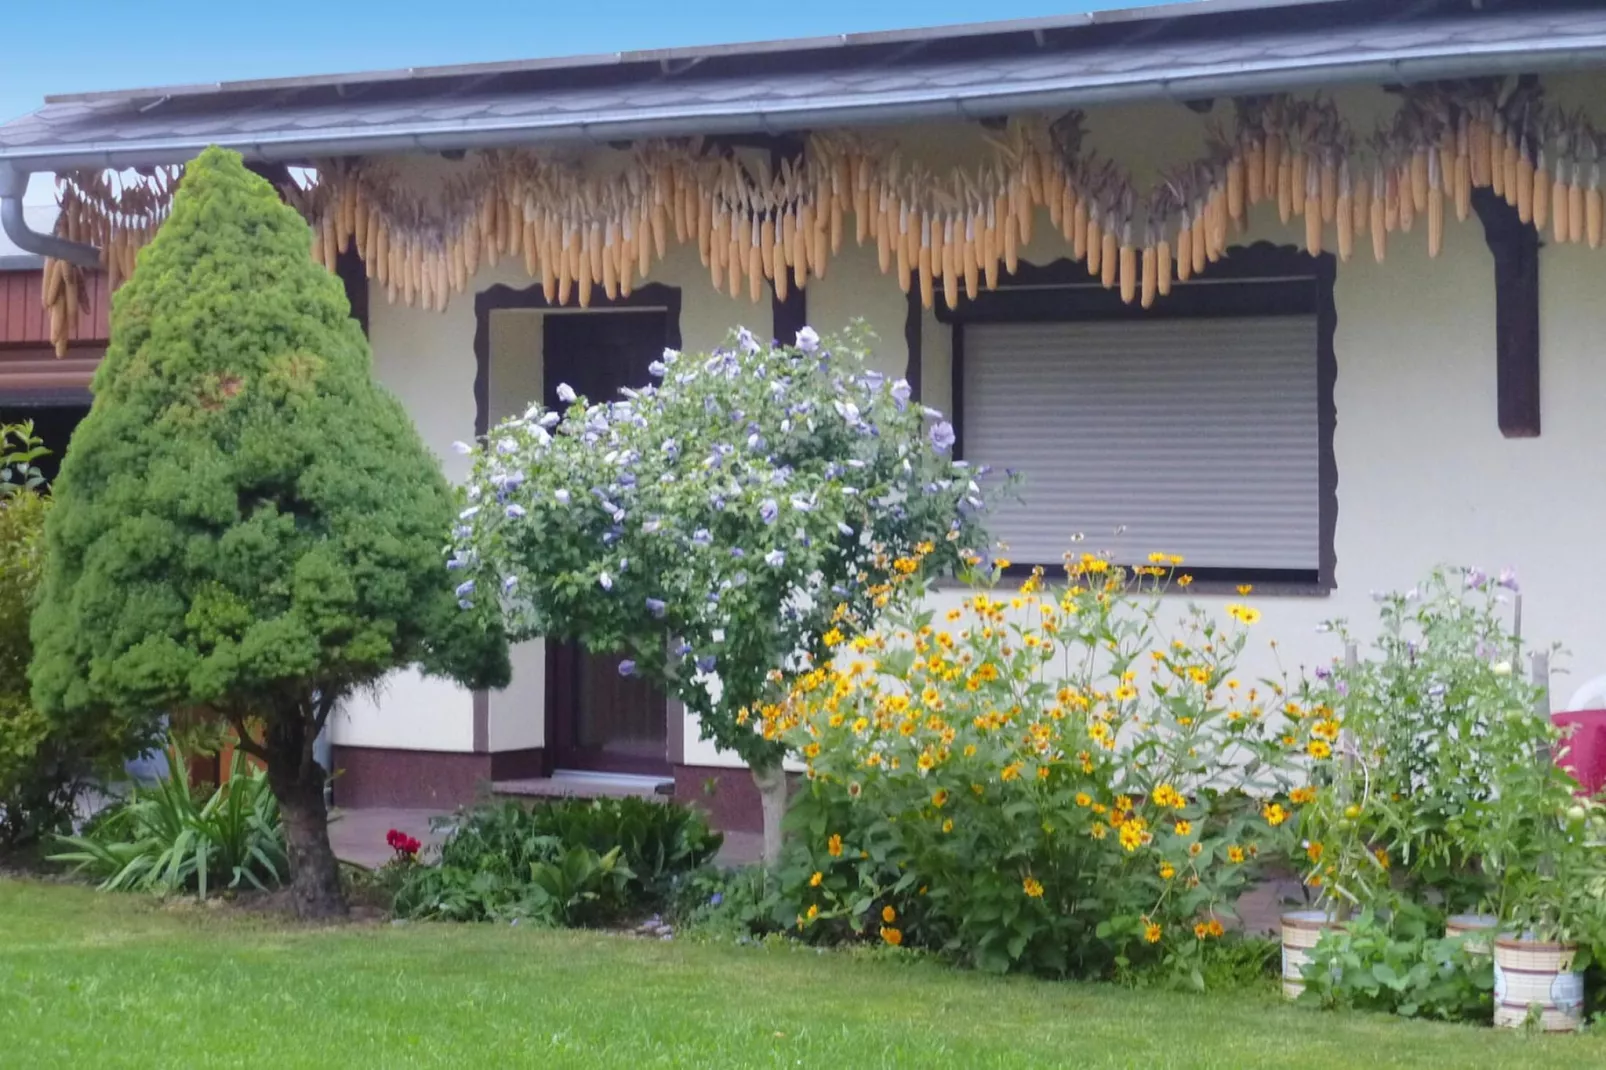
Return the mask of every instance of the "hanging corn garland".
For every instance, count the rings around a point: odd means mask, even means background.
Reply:
[[[1238,99],[1230,131],[1212,129],[1202,158],[1166,172],[1141,196],[1127,171],[1086,148],[1085,116],[1075,110],[1051,123],[1015,119],[989,137],[989,150],[977,164],[936,173],[885,143],[841,131],[810,134],[803,155],[772,170],[696,139],[641,142],[622,167],[597,174],[574,155],[487,151],[428,197],[411,191],[385,160],[326,161],[282,193],[313,225],[312,256],[333,271],[342,252],[353,248],[389,301],[442,311],[485,268],[512,259],[559,306],[628,296],[675,245],[694,245],[715,289],[758,302],[771,287],[781,297],[824,276],[847,237],[874,250],[877,266],[925,304],[954,307],[1016,271],[1043,209],[1055,234],[1098,283],[1147,308],[1221,258],[1261,204],[1301,231],[1305,250],[1350,259],[1357,241],[1367,241],[1381,263],[1394,233],[1422,234],[1429,256],[1442,252],[1446,211],[1465,221],[1475,189],[1489,189],[1555,241],[1599,247],[1604,236],[1600,137],[1584,116],[1547,108],[1533,86],[1488,80],[1408,89],[1391,123],[1358,140],[1329,97],[1258,96]],[[91,170],[60,177],[58,236],[98,246],[113,288],[134,270],[136,253],[166,218],[181,169],[174,166],[126,182]],[[43,296],[57,353],[64,353],[85,291],[79,268],[49,260]]]

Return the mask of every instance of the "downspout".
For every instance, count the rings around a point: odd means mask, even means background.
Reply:
[[[93,246],[69,241],[58,237],[33,231],[28,227],[23,208],[23,199],[29,183],[30,173],[0,161],[0,228],[12,242],[24,251],[69,262],[84,268],[98,268],[101,264],[100,251]]]

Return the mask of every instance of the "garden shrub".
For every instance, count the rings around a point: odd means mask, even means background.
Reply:
[[[1170,626],[1160,612],[1162,591],[1189,581],[1172,570],[1181,560],[1159,555],[1131,574],[1089,554],[1069,562],[1069,585],[1054,591],[1036,573],[1015,593],[978,592],[937,622],[930,611],[894,616],[881,630],[846,641],[833,663],[808,673],[788,701],[765,710],[764,731],[786,738],[808,763],[808,782],[788,817],[795,833],[780,876],[787,920],[814,940],[866,939],[936,949],[980,968],[1094,977],[1157,967],[1199,987],[1205,959],[1232,919],[1233,904],[1267,857],[1282,857],[1291,815],[1307,791],[1298,759],[1313,737],[1279,687],[1255,687],[1235,677],[1235,665],[1259,611],[1234,602],[1225,624],[1195,606]]]
[[[226,780],[203,797],[195,794],[188,780],[186,763],[175,746],[168,749],[170,773],[150,787],[133,786],[129,797],[102,812],[81,835],[56,837],[60,850],[50,859],[99,880],[102,891],[195,892],[203,899],[219,888],[237,889],[244,884],[261,891],[282,883],[289,873],[284,832],[277,803],[264,771],[249,767],[244,755],[237,752]]]
[[[595,924],[666,904],[676,880],[708,864],[723,841],[696,811],[671,803],[629,798],[543,802],[529,807],[515,801],[481,805],[440,821],[449,834],[440,847],[439,865],[410,867],[397,894],[395,908],[400,916],[469,921],[525,918],[547,924]]]
[[[133,740],[120,740],[94,727],[74,732],[45,718],[31,703],[27,670],[33,652],[28,631],[44,564],[44,524],[51,505],[34,461],[45,452],[28,424],[0,427],[0,852],[32,846],[50,834],[69,830],[79,798],[95,773],[108,772],[137,743]]]
[[[823,339],[805,327],[792,345],[765,345],[745,329],[710,354],[667,352],[649,367],[654,380],[615,398],[586,398],[560,384],[561,412],[538,405],[494,428],[476,454],[470,505],[460,516],[452,561],[465,607],[499,606],[515,639],[542,636],[577,640],[593,651],[624,653],[621,672],[642,678],[685,704],[705,738],[737,753],[753,770],[765,813],[766,857],[777,850],[786,789],[782,743],[752,731],[751,710],[780,698],[832,630],[870,619],[886,602],[896,561],[909,561],[919,545],[927,568],[946,569],[975,540],[983,473],[952,457],[953,428],[913,399],[910,385],[874,370],[863,330]]]

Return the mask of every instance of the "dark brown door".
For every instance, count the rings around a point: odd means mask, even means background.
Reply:
[[[619,655],[594,655],[575,645],[548,641],[548,739],[555,767],[657,775],[670,773],[667,751],[667,709],[664,697],[639,680],[618,675]],[[640,387],[650,382],[647,366],[660,356],[666,343],[667,316],[663,311],[615,312],[548,313],[543,324],[544,393],[547,406],[558,407],[557,386],[564,382],[593,402],[616,400],[621,387]]]

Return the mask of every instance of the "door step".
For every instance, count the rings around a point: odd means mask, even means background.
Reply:
[[[653,799],[666,799],[674,794],[674,781],[670,778],[585,771],[559,771],[548,777],[515,779],[492,782],[493,793],[499,796],[541,798],[606,798],[633,797]]]

